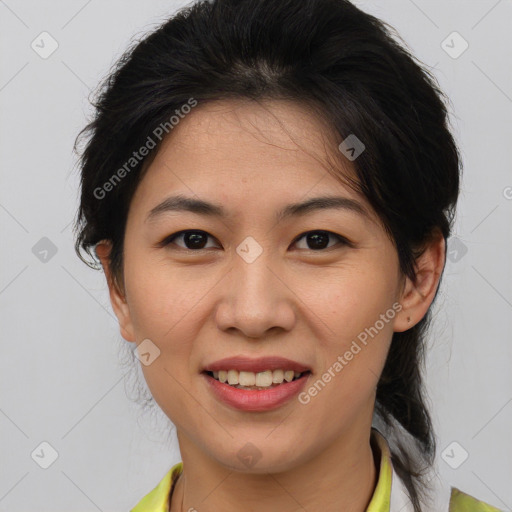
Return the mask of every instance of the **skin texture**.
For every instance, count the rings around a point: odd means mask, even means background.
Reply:
[[[407,330],[422,319],[434,297],[444,263],[444,239],[435,237],[417,262],[418,277],[415,283],[400,274],[396,250],[366,199],[328,172],[326,127],[302,106],[281,100],[259,102],[232,100],[196,106],[168,135],[136,191],[129,209],[124,248],[124,290],[116,285],[108,265],[109,242],[101,242],[96,249],[106,274],[112,304],[125,340],[138,344],[147,337],[160,349],[160,356],[142,370],[154,398],[175,425],[185,470],[176,485],[170,511],[186,510],[238,512],[242,510],[277,512],[301,510],[329,512],[365,510],[375,489],[377,472],[369,440],[376,389],[394,331]],[[284,356],[312,367],[311,384],[350,348],[352,341],[398,301],[402,308],[307,405],[294,399],[274,411],[242,413],[214,398],[200,373],[206,364],[228,356]],[[321,195],[337,195],[357,200],[368,211],[368,217],[342,209],[320,210],[276,223],[273,215],[285,205]],[[145,220],[150,210],[168,196],[178,193],[223,205],[231,215],[223,220],[187,212],[168,212],[150,222]],[[157,245],[171,234],[188,229],[205,231],[204,249],[187,249],[183,236],[166,246]],[[235,250],[248,235],[254,238],[264,251],[253,263],[247,263]],[[302,234],[319,229],[348,238],[352,247],[331,236],[320,250]],[[236,456],[248,441],[257,447],[262,458],[249,469]],[[343,172],[353,176],[350,162],[346,159]]]

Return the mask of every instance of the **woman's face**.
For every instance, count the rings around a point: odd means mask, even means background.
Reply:
[[[173,128],[140,183],[130,205],[124,245],[124,278],[127,307],[117,312],[124,338],[139,344],[145,339],[142,369],[154,399],[177,427],[182,453],[186,446],[232,469],[257,472],[285,470],[311,459],[346,433],[370,429],[376,388],[394,330],[402,315],[399,303],[402,284],[396,250],[364,197],[344,185],[326,170],[324,126],[298,105],[282,101],[253,102],[223,101],[196,107]],[[309,369],[298,390],[293,383],[295,394],[280,404],[257,400],[242,408],[234,403],[244,393],[268,393],[229,388],[230,403],[219,398],[204,370],[218,360],[238,356],[249,359],[276,356],[286,358]],[[163,202],[177,195],[218,205],[225,215],[160,207],[152,216],[150,212]],[[284,210],[289,206],[320,197],[344,198],[337,207]],[[243,456],[247,452],[260,460],[251,470]],[[186,233],[169,242],[171,234],[194,229],[197,234]],[[226,370],[237,369],[236,363],[223,363]],[[349,161],[345,159],[347,175],[352,172]]]

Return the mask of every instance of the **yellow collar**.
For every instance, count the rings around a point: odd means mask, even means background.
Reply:
[[[389,448],[385,439],[376,429],[372,427],[372,434],[381,452],[380,463],[380,468],[377,485],[366,512],[389,512],[392,475],[392,468]],[[183,470],[183,462],[179,462],[170,469],[159,483],[150,493],[143,497],[135,507],[129,512],[168,512],[169,508],[169,497],[176,481]]]
[[[369,504],[365,512],[389,512],[390,510],[391,489],[393,469],[391,461],[391,453],[387,441],[378,430],[372,427],[371,431],[371,435],[376,442],[380,452],[380,467],[378,477],[377,484]]]
[[[368,506],[365,512],[390,512],[391,495],[393,475],[398,481],[397,475],[393,470],[388,442],[376,428],[372,427],[371,435],[380,451],[380,466],[376,488]],[[169,497],[176,481],[183,470],[183,462],[179,462],[170,469],[156,487],[139,501],[137,505],[129,512],[169,512]],[[465,493],[452,486],[449,507],[449,512],[500,512],[500,510]],[[397,485],[395,481],[393,488]]]

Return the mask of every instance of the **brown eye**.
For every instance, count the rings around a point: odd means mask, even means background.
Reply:
[[[215,246],[207,246],[208,238],[214,238],[206,232],[201,230],[183,230],[167,237],[161,242],[160,247],[169,246],[173,244],[183,249],[192,251],[212,248]],[[321,230],[315,230],[304,233],[294,240],[294,244],[297,244],[300,240],[305,239],[307,246],[299,249],[318,251],[332,248],[334,244],[329,245],[331,239],[337,239],[339,244],[353,247],[353,244],[345,238],[329,231]],[[176,240],[182,240],[181,244],[175,243]]]
[[[341,236],[331,232],[322,230],[315,230],[303,234],[298,238],[296,239],[295,243],[304,238],[308,247],[303,247],[303,248],[316,251],[333,247],[328,245],[330,237],[335,237],[340,242],[344,245],[352,245],[345,238]]]
[[[199,230],[185,230],[174,234],[166,238],[162,244],[164,246],[171,245],[176,239],[183,239],[184,247],[178,244],[175,244],[179,247],[190,250],[199,250],[207,248],[206,245],[209,237],[212,238],[209,234],[203,231]]]

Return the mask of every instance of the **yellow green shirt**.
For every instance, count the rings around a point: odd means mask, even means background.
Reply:
[[[366,512],[412,512],[412,506],[405,493],[405,489],[398,476],[393,469],[390,450],[387,441],[378,430],[372,427],[372,433],[380,450],[380,466],[377,484]],[[137,505],[129,512],[169,512],[169,502],[176,481],[183,470],[183,462],[179,462],[172,467],[154,489],[141,499]],[[455,487],[451,487],[451,493],[447,509],[435,512],[502,512],[497,508],[478,500],[470,495],[463,492]]]

